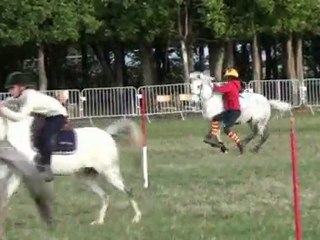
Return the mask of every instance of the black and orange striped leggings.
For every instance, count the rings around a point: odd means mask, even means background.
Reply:
[[[241,113],[240,110],[227,110],[216,116],[212,119],[211,132],[211,134],[216,136],[220,134],[220,127],[219,122],[223,121],[224,126],[223,131],[224,129],[224,133],[236,143],[238,143],[240,142],[240,138],[238,136],[235,132],[231,131],[231,129],[234,125],[236,121],[239,117]]]

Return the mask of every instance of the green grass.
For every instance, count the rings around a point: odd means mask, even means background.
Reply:
[[[224,137],[231,149],[229,155],[224,155],[202,143],[202,138],[207,130],[208,123],[199,118],[189,118],[184,121],[172,119],[166,120],[154,120],[148,127],[148,146],[149,172],[151,185],[149,190],[142,189],[142,177],[140,169],[134,164],[133,149],[127,150],[121,140],[121,167],[126,183],[134,189],[135,197],[143,213],[142,221],[138,225],[131,224],[133,213],[125,195],[119,193],[110,186],[106,185],[111,197],[105,224],[101,226],[90,226],[89,224],[96,216],[100,205],[98,198],[89,191],[77,179],[69,177],[58,178],[55,185],[56,192],[55,201],[55,215],[56,225],[51,234],[56,239],[67,240],[85,240],[89,239],[100,240],[202,240],[262,240],[266,239],[279,240],[294,239],[294,227],[292,203],[291,167],[289,137],[289,119],[271,120],[271,136],[260,153],[256,155],[247,151],[241,157],[228,139]],[[319,239],[320,227],[319,174],[320,170],[319,159],[319,117],[302,116],[297,119],[301,194],[304,239]],[[45,240],[47,236],[31,201],[23,186],[12,200],[9,206],[6,228],[8,239]],[[245,126],[236,126],[241,136],[243,136],[250,130]],[[103,121],[94,121],[98,124]],[[247,147],[253,147],[253,143]]]

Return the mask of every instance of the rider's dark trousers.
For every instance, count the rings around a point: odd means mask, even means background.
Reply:
[[[41,128],[41,132],[37,135],[37,139],[35,139],[35,143],[41,156],[41,158],[40,163],[44,165],[49,165],[51,164],[52,144],[52,139],[62,128],[66,122],[66,117],[62,115],[55,115],[57,116],[47,117],[45,118],[43,127]]]
[[[217,121],[221,122],[222,121],[224,125],[224,131],[227,135],[230,131],[230,130],[234,125],[236,121],[239,117],[241,113],[240,110],[228,110],[221,113],[213,118],[213,121]]]

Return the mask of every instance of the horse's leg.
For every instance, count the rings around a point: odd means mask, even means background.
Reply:
[[[0,180],[0,240],[5,239],[5,231],[4,226],[5,218],[6,206],[10,198],[16,191],[18,187],[21,179],[5,166],[1,166],[2,173],[4,174],[2,178]]]
[[[86,178],[84,181],[86,181],[85,182],[91,190],[99,196],[101,200],[101,208],[99,212],[98,218],[92,222],[91,221],[91,225],[99,224],[103,224],[108,207],[109,203],[109,197],[103,189],[99,186],[97,182],[93,179]]]
[[[130,203],[135,213],[135,215],[133,219],[132,220],[133,223],[136,223],[140,221],[142,215],[140,210],[136,201],[134,200],[132,191],[130,190],[124,185],[122,177],[119,170],[118,166],[113,166],[112,169],[102,170],[104,171],[100,173],[107,179],[108,183],[109,182],[117,189],[122,192],[127,194],[129,198]]]
[[[0,180],[0,240],[6,239],[5,238],[5,232],[4,228],[5,216],[5,207],[7,199],[6,197],[7,195],[7,178],[4,178]]]
[[[244,146],[246,145],[256,137],[258,133],[258,129],[257,125],[252,123],[253,122],[250,122],[248,123],[250,128],[252,132],[241,141]]]
[[[252,151],[255,153],[258,153],[262,145],[265,143],[268,138],[270,134],[269,133],[268,126],[266,125],[261,125],[263,124],[259,125],[258,123],[258,130],[259,134],[261,137],[261,138],[258,144],[254,147]]]
[[[12,174],[8,180],[8,184],[7,197],[7,201],[16,193],[21,181],[20,177],[15,174]]]

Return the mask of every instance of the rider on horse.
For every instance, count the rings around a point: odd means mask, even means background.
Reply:
[[[44,125],[40,133],[35,140],[35,146],[38,150],[39,154],[36,158],[37,164],[37,168],[44,179],[44,180],[48,182],[53,180],[53,174],[50,166],[51,162],[52,148],[52,138],[59,132],[66,122],[67,118],[67,112],[64,106],[56,99],[31,88],[35,83],[32,73],[28,73],[14,72],[9,75],[6,80],[5,87],[13,97],[0,103],[0,113],[12,121],[20,121],[32,114],[37,114],[44,117]],[[19,104],[19,111],[16,112],[6,107],[10,102]]]
[[[204,140],[204,142],[221,148],[225,153],[226,149],[222,142],[220,142],[220,126],[219,122],[222,121],[224,125],[223,129],[225,134],[235,142],[240,152],[243,153],[243,147],[237,134],[233,131],[231,129],[241,114],[239,98],[239,93],[242,91],[241,82],[239,78],[239,74],[236,69],[232,68],[226,70],[224,77],[229,81],[221,86],[214,85],[213,91],[215,91],[223,94],[223,99],[224,107],[225,111],[212,118],[211,126],[211,130]]]

